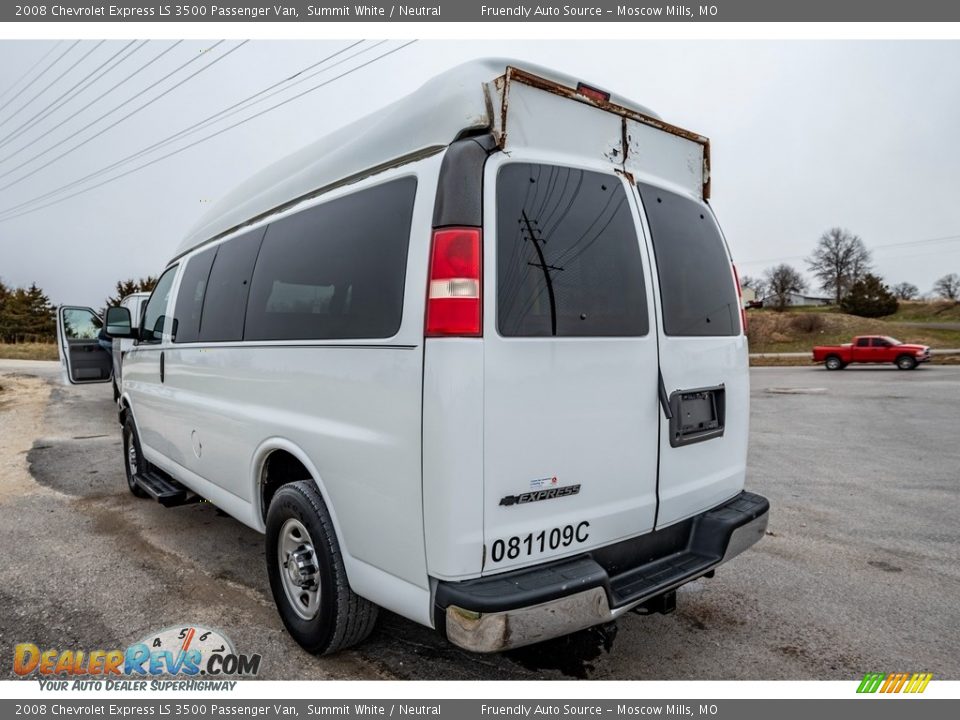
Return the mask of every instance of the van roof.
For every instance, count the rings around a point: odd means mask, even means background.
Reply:
[[[508,67],[515,67],[568,87],[576,87],[580,79],[528,63],[502,58],[486,58],[465,63],[432,78],[414,92],[387,106],[341,128],[267,167],[228,193],[194,226],[177,250],[176,258],[204,243],[263,216],[284,205],[381,166],[388,167],[399,159],[430,155],[443,149],[466,131],[493,127],[492,107],[485,86],[505,74]],[[659,117],[647,108],[611,93],[610,101],[653,119]]]

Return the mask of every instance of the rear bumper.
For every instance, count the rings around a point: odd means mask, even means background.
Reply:
[[[495,652],[538,642],[611,621],[637,606],[701,576],[746,550],[763,536],[768,522],[769,502],[761,496],[744,491],[732,499],[683,523],[579,556],[529,568],[462,582],[440,582],[437,588],[435,610],[438,628],[456,645],[475,652]]]

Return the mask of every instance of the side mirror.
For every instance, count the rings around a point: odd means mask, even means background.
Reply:
[[[136,332],[131,326],[131,316],[129,310],[124,307],[109,307],[106,313],[106,333],[114,338],[136,338]]]

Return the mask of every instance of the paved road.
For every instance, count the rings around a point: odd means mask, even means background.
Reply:
[[[96,649],[122,646],[157,628],[193,621],[224,629],[242,652],[262,652],[264,678],[526,679],[580,677],[607,679],[844,679],[871,671],[931,671],[939,678],[960,679],[960,518],[959,367],[925,367],[910,373],[874,366],[829,373],[818,368],[757,368],[752,371],[753,393],[749,488],[768,496],[774,506],[768,536],[752,550],[720,570],[714,580],[700,580],[681,591],[675,615],[623,618],[615,635],[592,631],[498,656],[475,656],[443,643],[429,630],[387,613],[368,643],[331,659],[304,655],[287,636],[272,606],[263,567],[261,537],[206,503],[168,510],[129,495],[124,486],[119,437],[107,386],[60,387],[54,365],[0,362],[0,664],[8,675],[13,644],[29,640],[45,647]]]

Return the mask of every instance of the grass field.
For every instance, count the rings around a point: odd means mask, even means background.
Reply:
[[[952,322],[960,322],[960,302],[944,301],[923,302],[919,301],[901,301],[898,312],[888,319],[892,321],[927,322],[947,323]]]
[[[0,343],[0,359],[37,360],[58,360],[58,353],[56,343],[22,343],[12,344]]]

